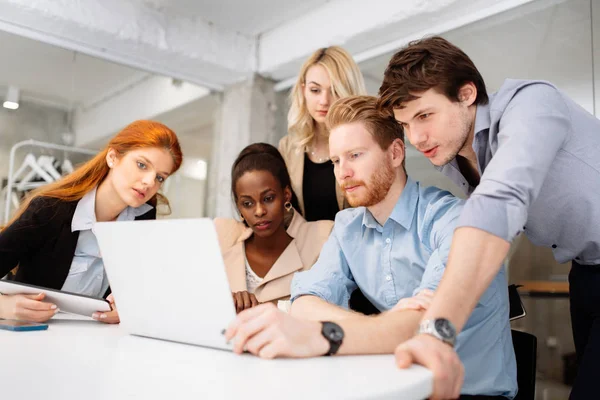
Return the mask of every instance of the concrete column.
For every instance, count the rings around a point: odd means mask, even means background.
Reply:
[[[593,44],[592,53],[593,60],[594,94],[593,92],[594,100],[594,113],[597,118],[600,118],[600,4],[594,1],[590,1],[591,15],[592,43]]]
[[[221,96],[221,103],[215,115],[213,147],[209,168],[208,193],[206,215],[212,217],[232,217],[236,214],[231,195],[231,168],[239,152],[247,145],[258,142],[266,142],[277,146],[279,141],[286,133],[286,118],[287,108],[283,94],[273,91],[274,82],[259,75],[254,75],[249,79],[241,83],[228,87]]]

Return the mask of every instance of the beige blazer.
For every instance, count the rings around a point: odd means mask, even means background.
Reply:
[[[295,272],[310,269],[317,259],[322,247],[329,236],[333,225],[333,221],[326,221],[306,222],[300,214],[295,212],[287,231],[293,239],[269,271],[254,293],[259,302],[265,302],[289,299],[291,282]],[[252,229],[233,219],[217,218],[214,221],[217,232],[231,291],[235,292],[247,290],[246,280],[245,257],[243,242],[253,235]]]
[[[303,215],[305,215],[305,209],[303,195],[303,177],[305,154],[304,149],[297,146],[295,141],[291,135],[287,135],[279,141],[279,150],[285,161],[290,176],[292,188],[298,199],[299,206]],[[342,210],[350,206],[345,201],[345,200],[342,190],[336,182],[336,192],[339,209]]]

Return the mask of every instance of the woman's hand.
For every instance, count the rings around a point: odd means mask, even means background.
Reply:
[[[105,323],[112,324],[116,324],[120,323],[120,320],[114,299],[113,295],[111,294],[105,299],[110,303],[111,311],[107,312],[97,312],[92,315],[92,318],[98,321]]]
[[[27,295],[23,294],[13,295],[0,295],[0,317],[6,319],[15,319],[41,323],[47,321],[53,317],[60,309],[54,304],[41,301],[45,298],[44,292],[36,295]]]
[[[247,291],[242,291],[240,292],[233,292],[232,294],[235,308],[238,315],[242,311],[249,308],[259,305],[259,303],[256,298],[254,294],[250,293]]]

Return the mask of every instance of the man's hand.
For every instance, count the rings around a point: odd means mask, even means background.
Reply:
[[[234,340],[234,353],[241,354],[245,349],[251,353],[265,359],[271,359],[277,357],[290,357],[295,358],[312,357],[324,355],[329,349],[329,343],[321,333],[322,326],[320,322],[298,319],[277,309],[272,303],[267,303],[242,311],[225,331],[226,340]]]
[[[112,324],[116,324],[120,323],[120,319],[118,313],[114,300],[112,293],[105,299],[110,303],[111,311],[107,312],[97,312],[93,313],[92,318],[98,321],[105,323]]]
[[[447,344],[427,334],[420,334],[401,344],[396,348],[395,355],[398,368],[407,368],[414,363],[422,365],[431,370],[434,376],[433,392],[430,400],[438,400],[455,399],[459,397],[464,378],[464,367],[454,349]]]
[[[233,299],[235,308],[238,315],[242,311],[250,308],[259,305],[259,303],[254,294],[250,293],[247,291],[242,291],[238,292],[232,292]]]
[[[401,299],[390,311],[412,310],[423,311],[428,309],[433,299],[434,292],[428,289],[424,289],[415,296]]]

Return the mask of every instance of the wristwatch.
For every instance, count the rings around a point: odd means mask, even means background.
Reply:
[[[336,354],[338,350],[342,344],[344,336],[344,332],[340,326],[334,322],[324,321],[322,324],[322,328],[321,333],[329,343],[330,347],[328,351],[325,355],[330,356]]]
[[[452,323],[448,320],[444,318],[436,318],[438,319],[427,320],[423,320],[420,324],[418,332],[420,334],[428,334],[436,338],[453,347],[454,347],[457,335],[456,330]]]

